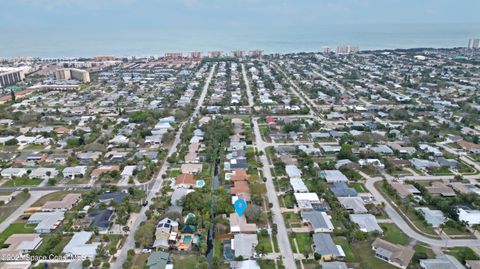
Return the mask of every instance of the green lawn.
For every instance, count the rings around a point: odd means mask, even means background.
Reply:
[[[25,179],[21,178],[23,179],[13,179],[9,180],[2,185],[2,187],[10,187],[29,186],[36,186],[40,184],[43,180],[41,179]]]
[[[333,240],[335,243],[336,244],[341,246],[345,253],[345,261],[348,262],[352,262],[356,260],[356,258],[350,247],[350,245],[346,238],[344,237],[334,237]]]
[[[25,223],[13,223],[3,231],[0,235],[0,246],[3,245],[4,241],[10,236],[13,234],[17,234],[34,233],[34,225],[28,225]]]
[[[356,182],[354,183],[350,183],[349,186],[350,187],[354,188],[357,192],[361,193],[366,192],[366,190],[363,184],[361,183]]]
[[[135,268],[145,268],[147,260],[148,260],[149,254],[146,254],[142,253],[140,254],[136,254],[134,258],[132,264],[134,269]]]
[[[222,240],[217,238],[215,238],[214,243],[214,257],[219,257],[223,259],[223,255]]]
[[[42,145],[30,145],[26,147],[25,146],[24,150],[34,150],[32,151],[38,150],[42,150],[46,147]]]
[[[289,193],[281,196],[280,197],[279,201],[282,207],[293,208],[295,205],[295,200],[293,194]]]
[[[266,253],[271,253],[273,252],[272,248],[272,244],[271,244],[269,235],[262,235],[261,233],[257,233],[258,239],[258,244],[256,247],[257,250],[262,249],[263,251],[261,252]]]
[[[196,255],[182,255],[178,254],[180,255],[173,255],[173,260],[174,268],[197,268],[197,265],[199,261],[199,257]]]
[[[467,238],[474,238],[476,237],[467,230],[463,231],[462,231],[458,229],[451,227],[450,227],[447,226],[443,228],[443,232],[444,232],[449,235],[456,236],[455,238],[460,238],[458,237]]]
[[[297,253],[313,253],[312,248],[313,242],[312,235],[309,233],[293,233],[289,235],[290,243],[293,250]],[[296,246],[294,243],[294,239],[295,237],[298,244],[298,251],[300,252],[297,252]]]
[[[275,264],[273,260],[258,260],[258,263],[261,269],[276,269]]]
[[[426,254],[428,258],[434,258],[435,256],[435,255],[432,250],[424,245],[420,244],[416,244],[414,247],[415,253],[422,253]]]
[[[8,204],[0,206],[0,223],[2,222],[9,216],[14,212],[16,211],[18,207],[24,203],[30,197],[30,193],[25,193],[21,192],[16,196],[15,196],[13,200],[8,203]]]
[[[168,177],[170,178],[174,178],[182,173],[181,172],[180,170],[170,170],[169,173]]]
[[[457,259],[462,263],[465,263],[465,260],[479,260],[480,258],[471,248],[467,247],[454,247],[456,248],[451,248],[445,253],[453,256]]]
[[[302,226],[302,222],[299,215],[297,213],[291,212],[286,212],[282,213],[284,220],[286,224],[287,228],[297,227],[301,227]]]
[[[380,225],[384,232],[383,239],[392,243],[403,245],[408,245],[409,241],[409,237],[402,232],[395,224],[385,223],[380,224]]]

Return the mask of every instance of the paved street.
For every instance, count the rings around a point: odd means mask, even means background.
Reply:
[[[241,65],[243,77],[246,88],[248,100],[249,107],[253,108],[254,104],[254,100],[253,95],[251,91],[250,85],[248,80],[244,64],[242,63]]]
[[[266,183],[267,193],[269,201],[273,205],[271,209],[273,214],[273,221],[277,226],[278,230],[277,237],[278,243],[283,260],[285,268],[296,268],[295,262],[290,244],[286,227],[281,212],[277,194],[274,186],[270,168],[271,166],[267,159],[266,154],[260,155],[260,160],[263,165],[263,176],[267,179]],[[256,146],[259,151],[263,151],[265,154],[265,148],[269,145],[262,140],[257,120],[256,118],[252,119],[254,125],[255,141]]]
[[[368,190],[374,196],[375,200],[381,203],[383,202],[385,205],[385,210],[391,220],[406,234],[411,238],[413,238],[418,241],[423,242],[430,245],[438,247],[454,247],[459,246],[480,247],[480,240],[476,239],[435,239],[427,237],[423,235],[412,229],[396,210],[393,208],[374,186],[375,182],[381,181],[383,179],[380,177],[371,177],[361,172],[360,172],[362,176],[367,180],[365,186]]]
[[[135,244],[134,235],[139,226],[142,222],[147,220],[145,213],[148,207],[142,207],[141,211],[131,227],[130,226],[130,231],[132,231],[128,236],[124,244],[121,249],[117,253],[117,258],[115,262],[112,267],[114,269],[121,269],[123,264],[127,257],[127,253],[129,249],[135,249]],[[168,162],[166,160],[162,166],[154,181],[153,186],[148,193],[147,200],[150,204],[152,200],[160,189],[163,183],[163,179],[162,177],[166,172],[169,166]],[[203,104],[205,97],[215,69],[216,65],[214,65],[211,69],[201,94],[196,107],[190,119],[190,121],[199,114],[200,109]],[[177,147],[181,140],[181,135],[184,129],[185,123],[183,123],[180,127],[176,134],[174,141],[171,146],[168,153],[167,158],[176,152],[178,148]]]

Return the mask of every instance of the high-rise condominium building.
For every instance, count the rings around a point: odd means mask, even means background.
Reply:
[[[74,79],[85,83],[90,82],[90,77],[89,72],[84,70],[72,68],[65,68],[61,69],[57,69],[55,73],[55,75],[56,79],[61,80],[67,80]]]

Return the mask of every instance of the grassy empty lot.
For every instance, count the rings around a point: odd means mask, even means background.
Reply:
[[[0,222],[2,222],[9,216],[30,197],[30,194],[21,192],[11,201],[8,204],[0,206]]]
[[[258,244],[256,248],[257,250],[262,249],[263,251],[263,253],[271,253],[273,252],[272,247],[272,245],[270,241],[270,237],[267,235],[262,235],[261,233],[257,233],[258,239]]]
[[[200,263],[206,262],[206,258],[204,256],[200,256],[197,254],[184,254],[186,255],[180,254],[173,254],[172,257],[174,268],[190,268],[194,269],[198,268],[202,268],[204,267],[199,267]],[[222,268],[229,268],[227,267],[219,267]]]
[[[286,224],[287,228],[297,227],[301,227],[302,226],[302,222],[299,215],[297,213],[291,212],[284,212],[282,214]]]
[[[4,187],[11,187],[30,186],[36,186],[40,184],[43,180],[41,179],[12,179],[7,181],[1,186]]]
[[[313,253],[312,247],[313,243],[312,235],[309,233],[291,233],[289,237],[291,246],[294,251],[298,253],[308,253],[310,254]],[[294,243],[294,239],[295,237],[298,244],[298,252],[297,251],[296,246]]]
[[[34,233],[34,225],[28,225],[25,223],[13,223],[3,231],[0,235],[0,246],[3,245],[4,241],[10,236],[13,234],[19,234]]]
[[[147,260],[149,256],[149,254],[136,254],[133,260],[132,265],[133,263],[133,268],[145,268]]]
[[[352,262],[356,260],[356,258],[350,247],[350,245],[346,238],[344,237],[334,237],[333,239],[335,243],[336,244],[341,246],[345,253],[345,261],[348,262]]]
[[[409,237],[402,232],[395,224],[385,223],[381,224],[380,225],[384,232],[383,239],[388,241],[392,243],[403,245],[408,245],[409,241]]]

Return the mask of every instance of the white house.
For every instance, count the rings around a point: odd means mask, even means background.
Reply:
[[[21,177],[27,174],[27,170],[24,168],[15,168],[9,167],[11,168],[7,168],[1,171],[1,176],[5,178]]]
[[[86,174],[87,170],[87,166],[74,166],[72,167],[66,167],[62,172],[64,178],[69,179],[73,179],[77,176],[83,176]]]

